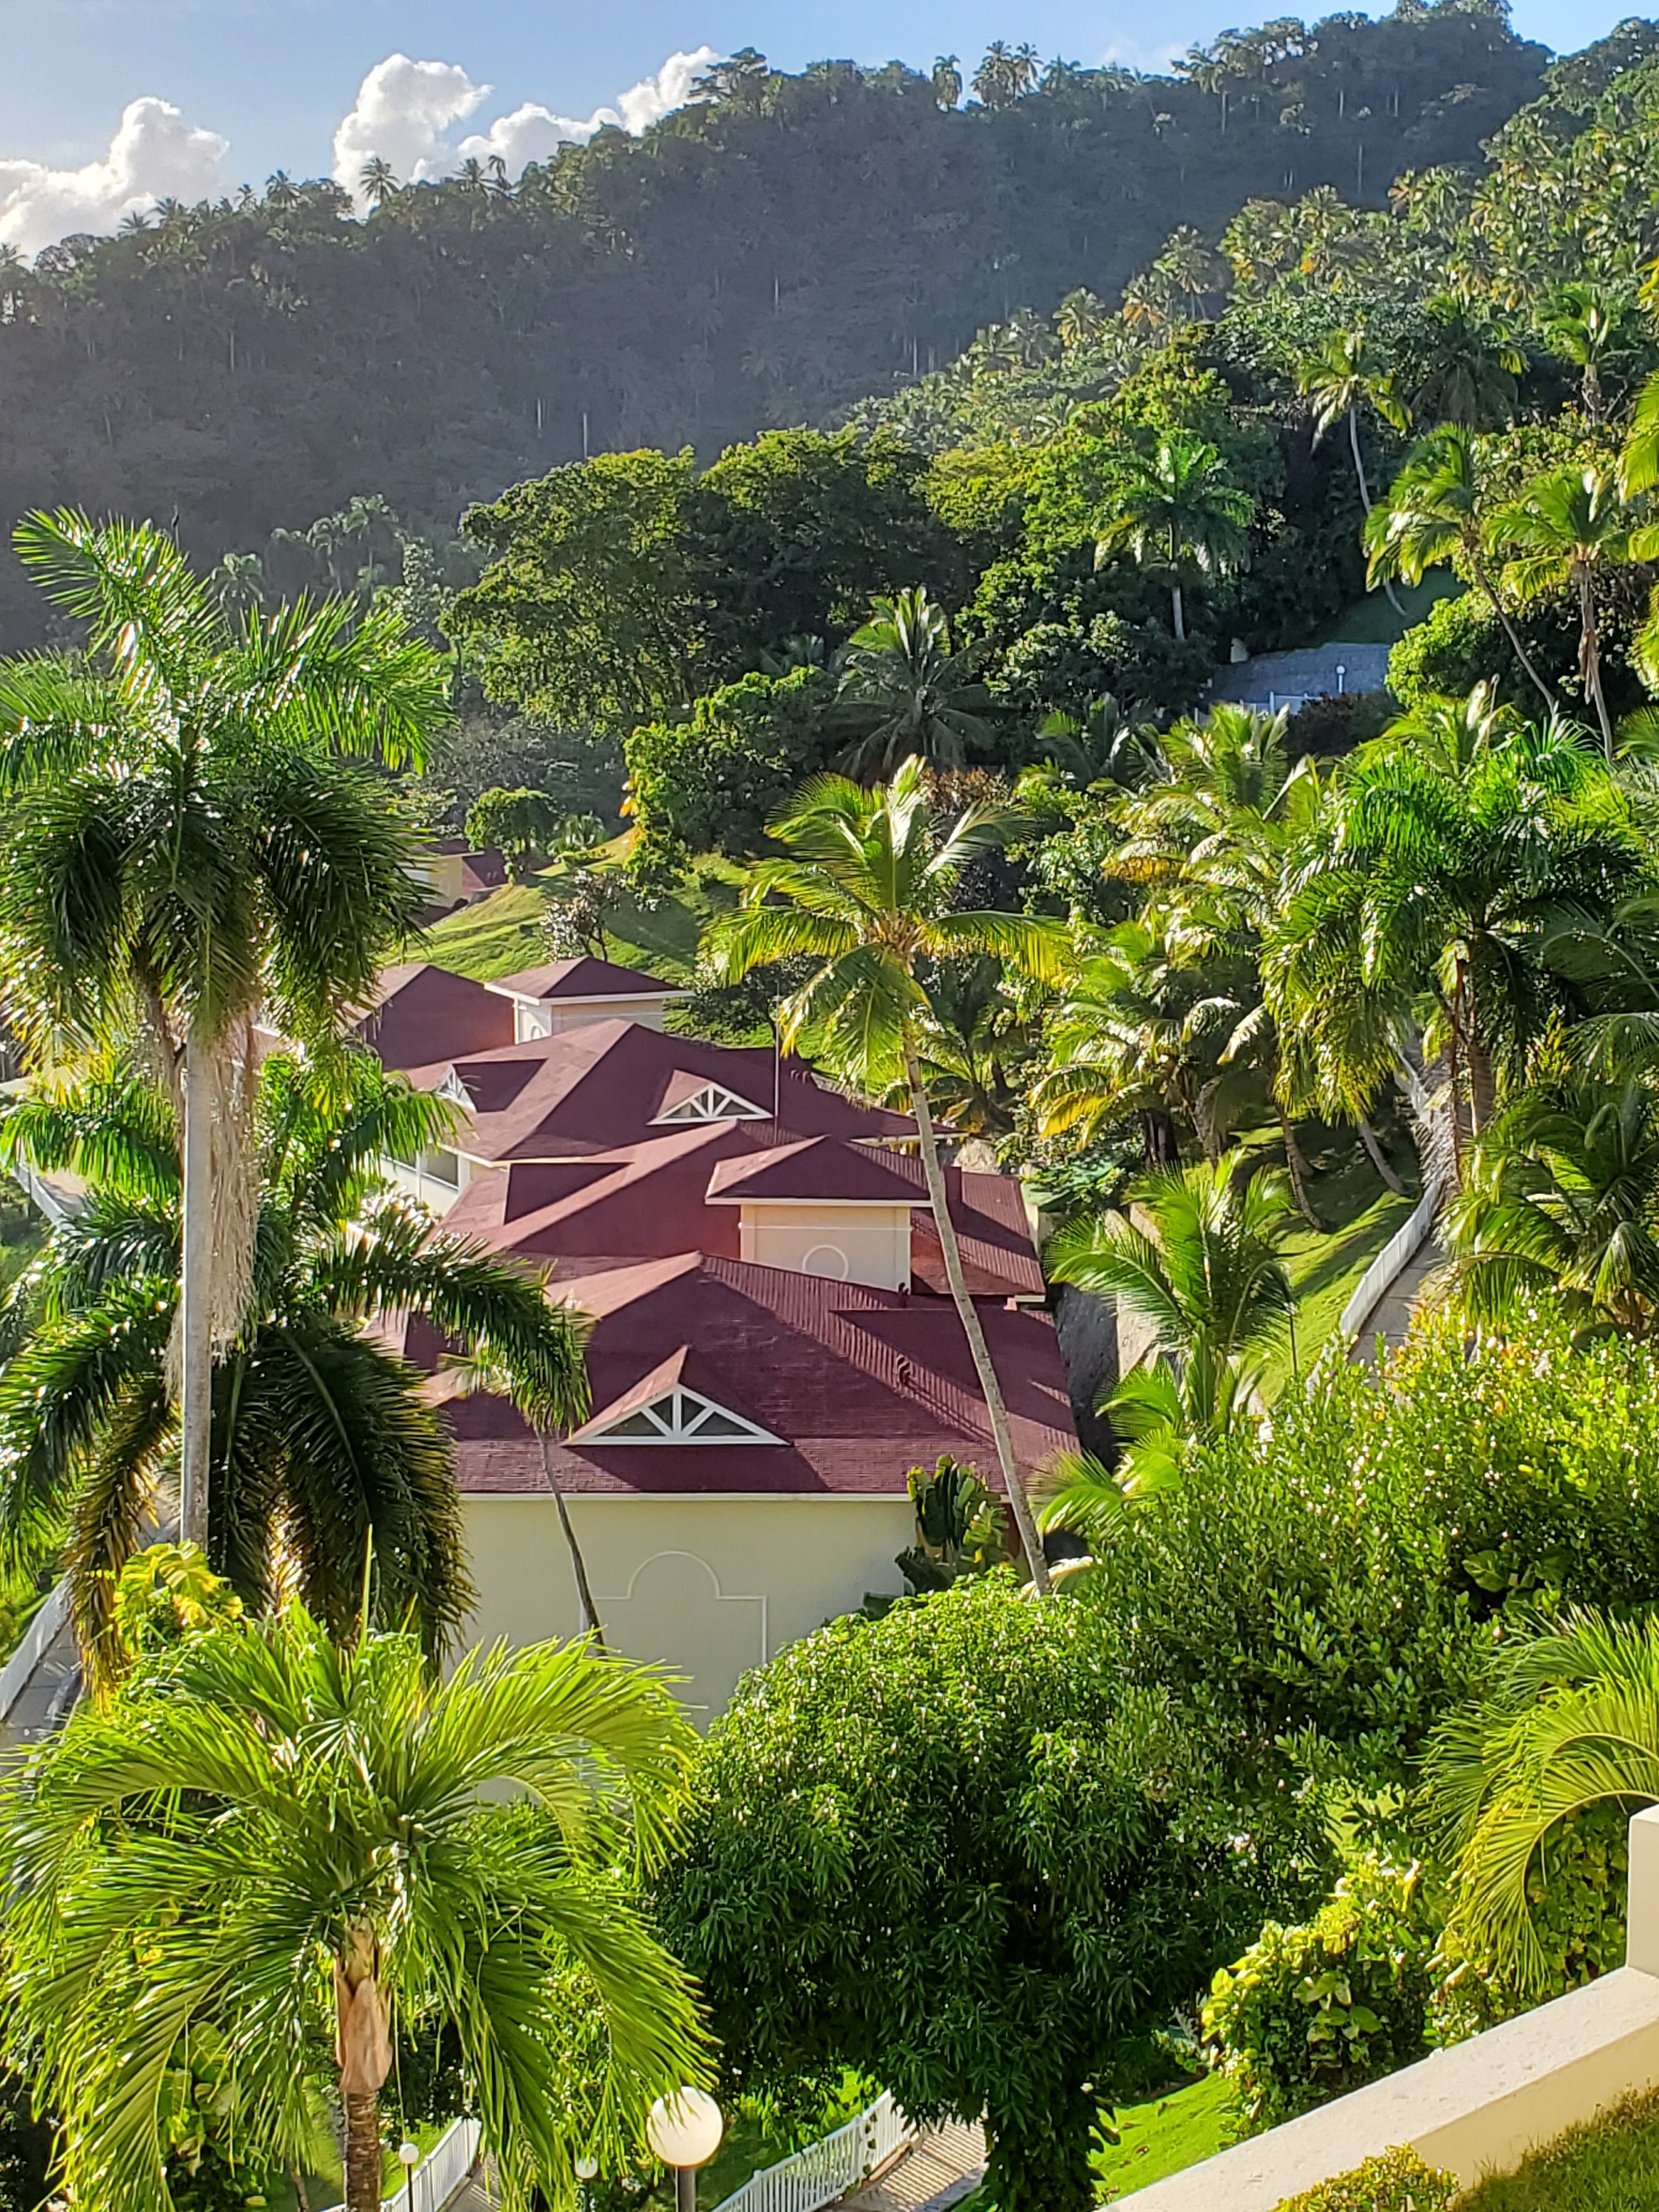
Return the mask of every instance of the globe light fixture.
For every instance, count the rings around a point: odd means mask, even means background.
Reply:
[[[689,2085],[668,2098],[659,2098],[650,2109],[646,2129],[647,2142],[654,2155],[675,2172],[677,2212],[696,2212],[696,2172],[715,2154],[724,2134],[724,2118],[714,2099]]]
[[[597,2178],[599,2168],[598,2160],[591,2155],[585,2155],[575,2161],[574,2170],[577,2179],[586,2183]]]
[[[404,2171],[409,2212],[414,2212],[415,2201],[413,2185],[414,2171],[421,2158],[420,2148],[413,2142],[406,2139],[398,2144],[397,2155]]]

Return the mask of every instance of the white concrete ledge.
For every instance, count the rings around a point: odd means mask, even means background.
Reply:
[[[1632,2094],[1659,2087],[1659,1808],[1638,1814],[1631,1825],[1631,1958],[1635,1963],[1170,2178],[1125,2199],[1139,2212],[1275,2212],[1287,2200],[1395,2148],[1411,2146],[1431,2166],[1451,2170],[1464,2188],[1486,2175],[1513,2171],[1530,2152]]]

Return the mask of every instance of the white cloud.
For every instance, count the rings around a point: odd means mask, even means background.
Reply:
[[[361,198],[361,171],[371,156],[386,160],[401,181],[416,180],[443,173],[450,160],[441,137],[448,127],[473,112],[491,88],[473,83],[464,69],[456,64],[415,60],[396,52],[372,68],[362,82],[354,106],[340,123],[334,137],[334,175],[339,183]]]
[[[143,97],[127,106],[106,155],[78,169],[57,169],[21,159],[0,160],[0,241],[28,254],[73,232],[112,232],[128,214],[149,210],[161,198],[174,198],[191,203],[224,190],[222,163],[229,142],[217,133],[188,125],[179,108],[156,97]]]
[[[618,94],[616,105],[600,106],[585,119],[562,116],[538,103],[529,101],[453,144],[444,134],[479,106],[489,88],[475,86],[460,66],[392,56],[371,70],[335,137],[335,177],[362,200],[361,171],[371,155],[385,159],[404,181],[442,177],[467,158],[486,162],[497,156],[515,178],[530,161],[545,160],[562,143],[585,143],[605,126],[621,126],[636,136],[686,101],[696,76],[720,57],[713,46],[672,54],[659,70]]]

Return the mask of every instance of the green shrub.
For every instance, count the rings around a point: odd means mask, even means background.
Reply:
[[[1368,2160],[1350,2173],[1332,2179],[1281,2203],[1278,2212],[1448,2212],[1458,2191],[1454,2176],[1430,2168],[1410,2149],[1399,2149]]]
[[[1287,1928],[1270,1921],[1256,1942],[1232,1967],[1218,1972],[1202,2014],[1203,2027],[1249,2119],[1257,2127],[1272,2127],[1425,2056],[1438,1918],[1425,1895],[1420,1869],[1401,1870],[1366,1859],[1343,1879],[1333,1898],[1304,1925]]]

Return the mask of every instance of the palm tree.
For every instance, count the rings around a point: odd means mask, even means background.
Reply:
[[[390,1194],[380,1163],[449,1139],[449,1109],[355,1053],[340,1066],[315,1072],[279,1057],[262,1070],[252,1146],[262,1170],[251,1297],[211,1373],[210,1559],[252,1610],[264,1608],[289,1574],[313,1613],[343,1638],[362,1605],[368,1544],[379,1617],[414,1623],[434,1651],[459,1627],[471,1605],[448,1431],[422,1397],[422,1378],[369,1329],[377,1315],[400,1314],[429,1323],[465,1356],[502,1370],[522,1410],[541,1429],[580,1419],[587,1401],[580,1322],[518,1269],[459,1238],[433,1233],[428,1218]],[[86,1194],[12,1295],[5,1318],[11,1358],[0,1379],[0,1540],[15,1558],[63,1543],[79,1642],[94,1680],[116,1665],[111,1628],[115,1577],[157,1516],[156,1496],[173,1462],[178,1430],[167,1386],[167,1352],[179,1293],[179,1175],[176,1133],[161,1094],[127,1078],[58,1098],[27,1097],[0,1126],[0,1154],[8,1164],[80,1176]]]
[[[935,99],[940,109],[951,112],[959,106],[963,88],[958,56],[952,54],[936,57],[930,79]]]
[[[1454,1853],[1452,1921],[1466,1947],[1498,1960],[1525,1992],[1545,1993],[1549,1967],[1534,1925],[1540,1860],[1564,1822],[1591,1806],[1614,1805],[1632,1810],[1659,1797],[1659,1622],[1650,1616],[1626,1622],[1589,1609],[1569,1613],[1562,1623],[1496,1646],[1493,1679],[1480,1703],[1443,1724],[1427,1765],[1427,1796],[1442,1815]]]
[[[232,619],[261,611],[264,594],[264,564],[258,554],[230,552],[225,555],[206,577],[207,586],[222,613]]]
[[[1057,924],[1011,913],[952,910],[953,893],[971,862],[1000,845],[1021,817],[989,805],[968,808],[943,835],[933,830],[923,767],[911,757],[887,785],[868,790],[838,776],[812,781],[769,831],[785,855],[751,866],[738,908],[714,921],[705,940],[714,975],[726,982],[787,957],[811,957],[813,971],[778,1011],[783,1044],[805,1048],[867,1095],[878,1097],[902,1080],[915,1119],[927,1185],[949,1284],[983,1393],[1001,1470],[1036,1589],[1047,1594],[1047,1571],[1022,1473],[1014,1453],[1006,1408],[977,1310],[966,1288],[920,1054],[919,1034],[929,1012],[919,971],[956,956],[986,952],[1047,982],[1058,981],[1066,963],[1066,938]]]
[[[285,1035],[308,1041],[328,1036],[368,994],[380,965],[415,922],[422,894],[410,866],[410,841],[385,780],[347,753],[416,764],[447,712],[447,671],[439,654],[405,635],[394,611],[330,600],[230,621],[164,532],[64,512],[20,525],[17,548],[53,600],[91,626],[87,661],[33,656],[0,665],[0,795],[7,803],[0,869],[0,955],[14,1025],[47,1061],[108,1042],[135,1043],[172,1098],[184,1133],[184,1264],[177,1351],[183,1430],[181,1535],[205,1546],[211,1358],[241,1328],[249,1300],[252,1215],[244,1151],[252,1017],[262,1005]]]
[[[1141,565],[1163,570],[1170,580],[1175,636],[1185,641],[1183,576],[1192,569],[1206,574],[1224,574],[1245,564],[1248,548],[1246,533],[1255,515],[1255,502],[1233,480],[1217,447],[1184,430],[1175,429],[1158,436],[1153,444],[1133,446],[1113,470],[1097,545],[1097,561],[1101,562],[1126,550]]]
[[[1284,1034],[1311,1023],[1328,1093],[1359,1113],[1408,1057],[1424,997],[1433,1005],[1429,1049],[1448,1055],[1455,1149],[1467,1127],[1478,1136],[1493,1116],[1500,1075],[1522,1072],[1535,1042],[1571,1006],[1551,950],[1565,926],[1612,915],[1642,871],[1637,838],[1607,791],[1599,763],[1571,732],[1517,729],[1451,774],[1429,747],[1383,744],[1354,763],[1332,807],[1287,871],[1284,915],[1263,956],[1267,1002]]]
[[[1538,476],[1492,519],[1488,544],[1505,556],[1504,579],[1523,602],[1565,587],[1576,596],[1580,622],[1579,672],[1586,696],[1594,703],[1609,765],[1614,757],[1614,735],[1603,684],[1597,589],[1609,569],[1628,562],[1650,559],[1659,550],[1659,525],[1632,526],[1613,471],[1592,465],[1559,469]]]
[[[1530,1085],[1488,1130],[1471,1157],[1464,1188],[1448,1211],[1444,1231],[1449,1258],[1445,1291],[1477,1318],[1504,1315],[1519,1295],[1550,1294],[1580,1321],[1645,1338],[1659,1313],[1659,1102],[1650,1085],[1634,1076],[1610,1081],[1578,1076]]]
[[[1602,374],[1620,362],[1638,359],[1644,346],[1633,299],[1595,283],[1575,282],[1561,286],[1547,303],[1541,322],[1542,333],[1553,353],[1580,369],[1581,396],[1586,419],[1593,425],[1600,425],[1607,410]]]
[[[973,80],[973,89],[977,98],[988,107],[1000,107],[1012,104],[1030,91],[1036,81],[1040,58],[1035,47],[1027,43],[1012,50],[1004,40],[992,40]]]
[[[1428,365],[1411,396],[1413,412],[1434,423],[1474,430],[1507,424],[1512,418],[1518,394],[1517,379],[1526,368],[1526,355],[1506,328],[1471,310],[1455,297],[1442,295],[1428,301],[1424,310],[1429,327],[1431,352]]]
[[[1364,514],[1369,519],[1373,504],[1364,463],[1359,429],[1360,413],[1368,407],[1402,433],[1407,427],[1406,410],[1397,394],[1393,372],[1384,373],[1376,362],[1364,329],[1331,331],[1316,351],[1298,366],[1297,388],[1311,404],[1316,445],[1340,423],[1346,423],[1352,466]],[[1391,606],[1400,611],[1398,597],[1385,579],[1384,590]]]
[[[938,766],[961,766],[970,746],[986,747],[993,738],[990,694],[974,678],[975,656],[971,651],[951,652],[947,617],[921,586],[876,601],[873,617],[851,638],[838,691],[838,719],[860,733],[847,750],[844,765],[854,775],[891,774],[903,760],[915,757]]]
[[[667,1688],[645,1671],[577,1644],[472,1653],[446,1681],[430,1669],[416,1638],[367,1631],[346,1650],[295,1602],[265,1622],[219,1626],[139,1663],[112,1698],[86,1704],[12,1776],[0,1801],[0,1834],[13,1887],[6,1930],[20,2022],[43,2053],[40,2080],[64,2124],[63,2179],[76,2202],[167,2212],[161,2122],[172,2072],[208,2031],[227,2054],[223,2124],[237,2161],[255,2174],[296,2160],[314,2135],[314,2106],[324,2094],[343,2112],[346,2201],[352,2212],[380,2212],[382,2166],[380,2101],[397,2033],[436,2029],[454,2037],[507,2201],[568,2202],[575,2158],[633,2151],[651,2099],[708,2070],[688,1978],[653,1936],[633,1879],[660,1863],[690,1745]]]
[[[1459,554],[1496,613],[1520,665],[1551,712],[1556,711],[1557,699],[1530,658],[1487,566],[1480,515],[1480,485],[1474,438],[1467,428],[1449,422],[1420,441],[1407,456],[1386,498],[1368,514],[1364,534],[1371,584],[1395,576],[1415,586],[1430,568],[1447,565]]]
[[[378,209],[401,189],[400,183],[390,161],[381,155],[372,155],[363,164],[359,171],[358,185],[368,208]]]
[[[1260,1389],[1261,1353],[1294,1313],[1294,1295],[1280,1254],[1293,1212],[1285,1179],[1273,1170],[1253,1172],[1235,1152],[1210,1164],[1166,1170],[1131,1188],[1127,1211],[1084,1218],[1059,1231],[1044,1252],[1050,1278],[1110,1299],[1153,1332],[1154,1356],[1123,1376],[1103,1407],[1128,1446],[1115,1480],[1133,1498],[1176,1479],[1189,1451],[1224,1437]],[[1046,1525],[1067,1526],[1067,1487],[1060,1488],[1045,1509]]]

